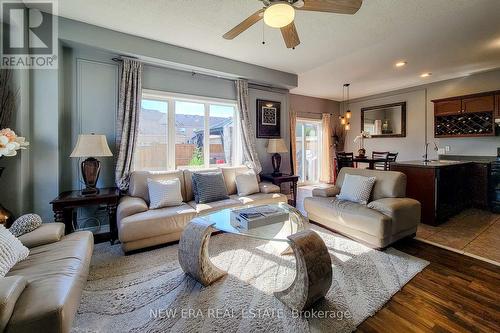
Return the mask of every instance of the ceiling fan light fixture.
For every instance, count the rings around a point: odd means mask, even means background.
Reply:
[[[293,22],[295,17],[295,9],[287,2],[279,2],[277,3],[273,3],[271,6],[267,7],[264,13],[264,20],[265,24],[271,27],[276,28],[281,28],[286,26]]]

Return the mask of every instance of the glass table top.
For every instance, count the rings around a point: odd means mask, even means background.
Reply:
[[[277,203],[279,204],[257,205],[251,205],[229,208],[199,216],[201,218],[212,224],[212,227],[218,230],[230,233],[266,240],[271,240],[285,242],[289,242],[287,236],[291,235],[308,228],[308,220],[295,208],[285,203]],[[269,224],[264,226],[248,229],[243,229],[233,222],[231,220],[231,212],[234,210],[239,210],[244,208],[257,207],[260,206],[269,206],[278,208],[288,214],[288,219],[283,222]]]

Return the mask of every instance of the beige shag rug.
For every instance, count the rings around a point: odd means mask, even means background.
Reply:
[[[73,331],[78,332],[351,332],[368,317],[374,314],[404,285],[428,265],[427,261],[414,257],[391,248],[383,252],[372,249],[316,226],[311,226],[322,237],[330,252],[333,266],[333,283],[325,299],[317,303],[312,310],[300,314],[290,310],[273,296],[273,292],[286,288],[293,280],[295,272],[294,255],[279,255],[282,249],[274,243],[228,234],[220,234],[212,237],[210,243],[212,262],[230,273],[223,279],[206,288],[184,274],[177,261],[177,244],[124,257],[119,244],[112,246],[106,243],[96,245],[88,279],[74,323]]]

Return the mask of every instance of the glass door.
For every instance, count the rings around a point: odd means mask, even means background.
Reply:
[[[319,183],[321,162],[322,135],[321,120],[297,119],[296,132],[296,149],[298,168],[299,182],[302,184]]]

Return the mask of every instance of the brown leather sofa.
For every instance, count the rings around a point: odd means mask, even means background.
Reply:
[[[46,223],[35,230],[19,237],[20,241],[31,250],[28,258],[16,264],[0,282],[0,332],[70,332],[76,311],[79,305],[82,291],[87,279],[93,247],[93,238],[92,233],[87,231],[77,232],[64,236],[64,223]]]
[[[283,202],[287,202],[287,197],[280,193],[280,188],[270,183],[264,182],[259,183],[259,193],[238,197],[236,185],[236,175],[249,171],[248,167],[242,167],[228,167],[194,170],[182,170],[162,172],[138,171],[131,173],[128,195],[121,198],[117,211],[117,217],[118,237],[125,252],[153,246],[179,240],[185,226],[196,216],[217,210],[251,204],[265,204]],[[229,199],[203,204],[197,204],[194,200],[192,188],[192,172],[206,172],[209,171],[222,171]],[[148,178],[158,180],[179,179],[181,184],[181,192],[183,199],[183,205],[149,210],[149,197],[147,183]]]
[[[309,219],[350,238],[357,240],[374,248],[384,248],[398,240],[415,234],[420,220],[421,206],[418,201],[406,197],[406,177],[403,173],[390,171],[382,171],[345,167],[341,170],[334,186],[326,187],[313,190],[313,197],[305,198],[304,207],[307,212]],[[377,178],[372,193],[371,201],[366,205],[340,200],[335,197],[339,194],[346,174],[358,175]]]

